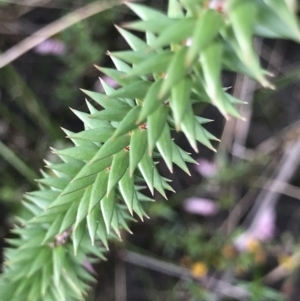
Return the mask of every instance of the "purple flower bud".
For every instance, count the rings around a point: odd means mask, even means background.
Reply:
[[[59,56],[65,54],[66,50],[65,44],[61,41],[57,39],[49,39],[47,40],[46,40],[37,45],[34,49],[35,52],[41,55],[52,55]]]
[[[219,210],[217,205],[216,204],[216,203],[209,199],[194,197],[193,197],[186,200],[185,201],[183,205],[184,210],[190,213],[206,216],[212,216],[216,214]]]

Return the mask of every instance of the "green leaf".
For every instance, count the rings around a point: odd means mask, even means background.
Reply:
[[[85,191],[82,197],[78,206],[75,224],[74,226],[75,230],[79,224],[87,215],[89,211],[89,206],[91,197],[92,189],[95,185],[91,185],[85,189]]]
[[[137,122],[139,114],[140,114],[141,108],[140,106],[135,106],[130,110],[119,124],[118,127],[113,134],[112,137],[113,138],[123,135],[131,131],[137,127]]]
[[[128,168],[129,164],[129,154],[128,150],[124,149],[114,155],[109,175],[107,187],[107,194],[109,194],[113,188],[117,185],[118,182],[122,177]]]
[[[191,32],[192,32],[196,25],[196,20],[193,18],[186,18],[184,19],[178,20],[176,21],[178,22],[172,23],[161,32],[158,37],[151,45],[152,48],[156,48],[172,44],[174,44],[182,42],[186,39],[190,37]]]
[[[78,160],[75,164],[75,162],[71,164],[72,163],[66,163],[52,164],[47,166],[47,168],[49,168],[53,170],[58,171],[67,175],[71,177],[74,177],[84,165],[84,163],[79,161]]]
[[[172,58],[173,54],[173,53],[168,51],[164,51],[164,52],[152,54],[151,53],[143,60],[134,66],[132,70],[128,72],[127,77],[137,76],[141,76],[150,74],[154,73],[158,74],[164,72],[167,68]]]
[[[194,115],[191,104],[187,104],[186,107],[186,112],[180,124],[180,126],[185,135],[189,142],[192,148],[197,152],[198,152],[197,144],[196,140],[195,121]]]
[[[101,214],[98,218],[98,223],[97,234],[99,238],[102,242],[106,249],[108,249],[108,247],[107,234],[104,220],[102,215]]]
[[[93,246],[95,242],[95,238],[98,225],[98,218],[101,214],[100,210],[100,206],[95,206],[92,210],[87,216],[87,224],[90,237],[92,244]]]
[[[171,19],[167,18],[158,18],[160,19],[156,19],[141,21],[137,21],[124,24],[122,26],[130,29],[144,32],[148,32],[160,34],[161,33],[167,28],[171,25],[175,23],[175,21]]]
[[[69,183],[69,184],[61,193],[60,197],[83,189],[94,183],[96,175],[95,174],[91,174],[91,175],[85,177],[79,180],[75,179]]]
[[[128,73],[132,68],[126,63],[118,58],[115,57],[110,55],[110,57],[114,64],[117,69],[118,70],[119,70],[123,72]]]
[[[133,177],[130,176],[130,173],[128,167],[125,173],[118,183],[119,189],[120,192],[124,200],[131,215],[133,214],[133,203],[132,205],[133,200],[134,186]]]
[[[53,250],[52,252],[53,256],[52,261],[53,259],[53,279],[56,286],[59,286],[60,284],[60,279],[62,268],[64,265],[64,263],[66,255],[66,251],[63,246],[56,246]]]
[[[156,167],[154,165],[153,172],[153,185],[156,190],[166,199],[167,199],[164,188],[162,178],[159,173]]]
[[[162,131],[162,133],[158,141],[157,142],[157,147],[165,162],[167,166],[171,173],[173,172],[172,161],[172,153],[173,153],[172,149],[172,145],[173,141],[172,141],[170,133],[170,129],[167,123],[165,123],[165,125]]]
[[[30,270],[29,270],[27,275],[28,277],[32,276],[35,272],[42,268],[46,262],[48,262],[51,257],[51,252],[49,247],[48,246],[46,247],[40,248],[38,255],[34,258],[33,259]]]
[[[133,64],[139,64],[150,56],[155,55],[150,52],[140,51],[120,51],[116,52],[112,52],[110,55],[128,63]]]
[[[162,98],[159,97],[159,92],[161,88],[162,82],[162,80],[157,80],[159,81],[154,82],[149,89],[142,105],[142,109],[138,119],[138,122],[143,121],[160,107],[159,105],[163,103],[163,101],[167,98],[166,96]]]
[[[88,208],[88,212],[92,212],[91,211],[95,206],[98,202],[99,204],[100,202],[107,192],[107,186],[109,175],[109,171],[107,170],[101,170],[103,171],[99,172],[97,176],[94,184],[92,187],[91,193],[89,206]]]
[[[132,176],[138,164],[142,158],[146,151],[147,145],[147,130],[143,129],[141,126],[136,129],[132,131],[131,136],[130,144],[129,159],[129,165],[130,175]]]
[[[100,204],[104,222],[105,223],[106,231],[109,235],[110,231],[111,221],[113,216],[115,205],[115,192],[114,190],[107,196],[106,196],[102,199]]]
[[[212,9],[208,9],[210,10],[205,10],[203,14],[199,17],[196,24],[194,24],[194,30],[192,38],[192,44],[189,49],[187,53],[186,60],[186,65],[191,66],[194,61],[199,55],[203,49],[209,45],[216,37],[224,24],[224,21],[220,13]],[[192,30],[188,31],[191,32]]]
[[[86,140],[94,142],[104,142],[110,138],[116,129],[111,126],[105,126],[107,127],[103,127],[86,130],[75,134],[73,134],[69,137],[79,139]],[[92,119],[94,115],[91,115],[91,117]]]
[[[109,121],[121,121],[128,112],[129,112],[131,108],[129,106],[126,108],[112,108],[106,109],[90,115],[90,118]]]
[[[154,164],[152,159],[148,153],[146,151],[145,153],[138,165],[139,169],[141,172],[143,176],[152,195],[153,195],[153,180]]]
[[[98,149],[97,147],[75,146],[77,147],[67,148],[62,150],[58,150],[54,151],[55,154],[60,155],[67,156],[78,160],[87,161],[91,160],[96,153]]]
[[[58,189],[64,189],[67,185],[69,183],[69,179],[68,178],[60,177],[50,177],[46,179],[38,179],[37,181],[40,183],[49,187],[52,187]]]
[[[97,153],[89,164],[91,164],[96,161],[110,156],[113,155],[123,149],[129,145],[130,141],[130,136],[128,135],[122,135],[124,136],[115,137],[117,138],[107,140]]]
[[[147,81],[139,81],[121,88],[117,90],[111,94],[111,97],[126,98],[132,98],[134,99],[139,98],[144,98],[148,90],[151,85],[151,82]]]
[[[190,175],[189,169],[188,168],[179,150],[177,145],[173,142],[172,143],[172,161],[179,167],[189,175]]]
[[[128,31],[125,30],[117,26],[116,27],[116,28],[126,41],[129,45],[134,51],[145,51],[149,49],[149,45],[139,38]]]
[[[112,157],[105,157],[105,158],[92,163],[93,164],[88,164],[84,166],[81,170],[75,177],[73,180],[74,181],[78,181],[76,180],[82,179],[86,177],[90,177],[93,175],[97,174],[101,171],[105,169],[110,166],[111,166],[112,161]]]
[[[165,126],[168,114],[169,109],[165,106],[164,105],[160,105],[155,112],[150,115],[147,119],[147,123],[148,141],[148,149],[150,156],[159,138],[162,133]]]
[[[74,200],[79,199],[81,198],[84,192],[83,189],[81,189],[65,194],[66,195],[61,195],[55,199],[49,207],[51,210],[55,209],[54,207],[62,206],[63,205],[68,206],[65,204],[68,204]]]
[[[184,16],[184,12],[183,14],[182,8],[178,1],[179,0],[169,0],[168,9],[168,17],[173,18],[183,18]]]
[[[300,42],[300,34],[298,22],[295,14],[292,14],[287,5],[287,2],[283,0],[275,0],[277,1],[271,0],[264,0],[269,6],[279,17],[287,26],[289,32],[298,43]]]
[[[104,126],[109,126],[109,123],[106,121],[101,120],[93,119],[90,118],[90,114],[89,114],[72,109],[71,109],[74,114],[83,122],[86,128],[98,128]]]
[[[119,224],[118,211],[115,209],[117,208],[115,208],[112,219],[111,224],[112,227],[115,232],[120,239],[121,237],[121,236],[119,228]]]
[[[167,16],[161,12],[144,5],[133,3],[126,3],[127,6],[133,11],[143,20],[160,19],[162,18],[167,19]]]
[[[54,236],[60,233],[59,231],[63,220],[64,218],[65,213],[61,213],[63,214],[59,214],[51,224],[46,234],[44,239],[43,244],[50,239],[53,239]]]
[[[196,133],[196,137],[197,141],[198,141],[210,149],[216,152],[216,151],[209,140],[202,126],[197,122],[195,122]]]
[[[100,93],[86,90],[81,89],[84,93],[90,97],[104,108],[106,109],[109,108],[121,108],[119,109],[125,108],[127,109],[128,108],[128,104],[121,100],[109,97],[105,94]],[[87,118],[86,118],[82,121],[85,122],[89,120],[87,119],[90,115],[87,114]]]
[[[61,233],[71,226],[71,225],[75,223],[79,201],[77,200],[75,201],[73,201],[69,209],[65,215],[64,217],[60,228],[59,233]]]
[[[222,94],[222,89],[220,81],[221,73],[222,46],[221,44],[216,44],[216,43],[209,46],[202,52],[201,59],[204,77],[206,93],[208,94],[212,102],[225,117],[226,119],[228,115],[223,99]]]
[[[190,96],[192,85],[192,81],[188,78],[184,78],[171,89],[171,93],[170,106],[172,110],[173,115],[175,124],[176,126],[176,130],[179,131],[180,129],[180,122],[181,122],[186,111],[187,105],[190,101]]]
[[[122,85],[126,85],[131,83],[137,80],[136,78],[129,78],[125,76],[126,74],[126,73],[115,69],[109,68],[100,67],[96,66],[96,67],[98,70],[106,75],[111,78],[119,84]]]
[[[76,227],[77,228],[73,229],[72,236],[72,240],[73,244],[74,254],[77,255],[77,251],[81,243],[85,233],[86,233],[86,223],[85,221],[81,221]]]
[[[175,85],[185,76],[188,71],[188,67],[185,64],[185,59],[187,51],[187,47],[181,47],[174,55],[170,63],[168,68],[161,88],[159,94],[159,98],[163,98],[171,89]]]
[[[44,296],[46,293],[48,287],[49,287],[51,279],[53,274],[52,265],[50,260],[46,260],[48,261],[44,262],[44,266],[42,272],[41,290],[42,295]]]

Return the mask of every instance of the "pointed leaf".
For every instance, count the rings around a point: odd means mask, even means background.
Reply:
[[[132,70],[128,72],[127,77],[139,76],[146,75],[154,73],[158,74],[166,71],[167,68],[172,58],[173,54],[173,53],[168,51],[166,52],[157,53],[153,54],[149,54],[147,58],[146,58],[142,61],[134,66]]]
[[[59,233],[61,233],[71,226],[75,221],[77,213],[77,209],[79,204],[78,203],[80,202],[76,201],[73,201],[69,209],[65,215],[60,228]]]
[[[122,26],[130,29],[144,32],[148,32],[160,34],[161,33],[167,28],[171,25],[175,23],[175,21],[171,19],[167,18],[161,18],[157,19],[141,21],[137,21],[124,24]]]
[[[197,152],[198,152],[197,144],[196,140],[195,121],[194,115],[191,104],[187,104],[186,112],[180,124],[180,126],[185,135],[189,142],[192,148]]]
[[[119,189],[120,192],[126,204],[128,209],[132,216],[133,209],[132,208],[133,195],[134,189],[133,177],[130,176],[130,173],[128,167],[124,175],[118,183]]]
[[[111,121],[121,121],[130,110],[131,109],[129,106],[126,108],[109,108],[98,112],[90,115],[90,118],[102,120]]]
[[[106,109],[109,108],[128,108],[128,104],[121,100],[113,98],[108,98],[108,96],[104,94],[96,92],[85,90],[81,89],[84,93],[90,97],[104,108]],[[87,117],[88,119],[90,115],[87,115]],[[85,117],[84,121],[87,120]]]
[[[188,168],[177,146],[173,141],[172,144],[172,161],[179,167],[189,175],[190,175],[189,169]]]
[[[153,180],[153,185],[156,190],[166,199],[167,199],[164,188],[162,179],[156,167],[154,165]]]
[[[173,141],[172,141],[170,133],[170,129],[167,123],[165,123],[165,125],[162,131],[162,133],[158,141],[157,142],[157,147],[165,162],[167,166],[171,173],[173,172],[172,163],[172,153],[173,153],[172,149],[172,145]]]
[[[151,82],[145,81],[139,81],[132,84],[130,84],[121,88],[117,90],[111,94],[111,97],[124,98],[132,98],[136,99],[137,98],[144,98],[148,90],[151,85]]]
[[[144,129],[140,127],[136,128],[133,132],[132,130],[130,144],[129,159],[130,175],[132,175],[135,169],[142,158],[146,151],[147,145],[147,130]]]
[[[107,170],[101,170],[103,171],[99,172],[97,176],[94,184],[92,187],[91,193],[89,206],[88,209],[89,212],[94,208],[97,203],[99,203],[106,194],[107,192],[107,186],[109,175],[109,171]]]
[[[80,201],[77,211],[76,219],[74,228],[76,229],[80,222],[87,216],[89,209],[90,200],[92,191],[92,189],[94,185],[92,185],[87,188],[86,189]]]
[[[172,87],[178,83],[186,74],[188,70],[187,66],[185,66],[185,59],[187,51],[187,47],[181,47],[175,54],[172,59],[167,70],[166,75],[159,93],[159,97],[162,98],[170,91]]]
[[[190,95],[192,84],[191,80],[188,78],[184,78],[171,89],[171,94],[170,107],[171,107],[177,132],[180,128],[180,122],[181,122],[186,111],[187,105],[190,101]]]
[[[61,232],[59,232],[62,222],[64,218],[65,213],[60,213],[55,219],[53,223],[52,222],[45,236],[43,243],[44,243],[50,239],[53,239],[55,235],[59,234]]]
[[[157,80],[159,81],[154,82],[149,89],[143,103],[141,112],[138,119],[138,122],[145,120],[147,117],[157,110],[166,98],[166,96],[162,98],[159,98],[159,91],[161,90],[162,80]]]
[[[120,229],[119,230],[119,225],[118,210],[115,209],[117,208],[115,208],[112,219],[111,224],[112,227],[115,232],[119,238],[121,238]]]
[[[138,164],[139,169],[141,172],[146,182],[149,189],[153,196],[153,180],[154,164],[152,159],[147,152],[146,152],[141,160]]]
[[[113,160],[109,174],[108,182],[107,187],[107,194],[109,194],[113,188],[117,185],[118,182],[122,177],[128,168],[129,164],[129,154],[128,150],[124,149],[114,155]]]
[[[213,9],[208,9],[210,10],[205,10],[203,14],[199,18],[194,26],[194,30],[192,38],[192,44],[189,49],[187,53],[186,62],[187,66],[190,66],[193,62],[199,55],[203,49],[211,43],[216,37],[224,24],[224,21],[220,13]]]
[[[190,37],[191,32],[192,32],[196,25],[196,19],[192,18],[186,18],[176,21],[178,22],[172,23],[161,32],[156,40],[151,44],[152,48],[155,48],[164,46],[172,44],[176,44],[182,42],[186,39]]]
[[[140,106],[135,106],[129,111],[123,119],[118,126],[118,127],[113,134],[112,137],[113,138],[123,135],[136,128],[137,126],[137,122],[139,114],[140,114],[141,108]]]
[[[116,27],[119,32],[123,37],[129,45],[134,51],[146,51],[149,47],[145,42],[130,32],[123,29],[117,26]]]
[[[111,126],[107,126],[107,127],[96,128],[87,130],[74,134],[71,135],[70,138],[74,138],[79,139],[86,140],[94,142],[104,142],[110,138],[114,132],[115,129]],[[91,115],[91,117],[92,119],[94,115]]]
[[[55,285],[58,286],[60,285],[60,279],[62,268],[64,264],[66,253],[66,251],[63,246],[56,246],[53,250],[52,255],[53,253],[53,277]]]
[[[68,149],[59,150],[55,151],[55,154],[60,155],[66,156],[80,160],[84,161],[88,161],[91,160],[96,153],[98,149],[95,145],[95,147],[77,146],[78,147],[66,148]]]
[[[123,135],[106,141],[89,164],[91,164],[96,161],[110,156],[113,155],[123,149],[129,145],[130,141],[130,136],[128,135]]]
[[[75,177],[73,180],[74,181],[80,180],[86,177],[89,177],[96,174],[110,166],[111,166],[112,161],[112,157],[105,157],[105,158],[92,163],[93,164],[88,164],[84,166],[81,170]]]
[[[73,244],[74,254],[77,255],[77,251],[82,241],[83,237],[86,232],[86,223],[85,221],[81,221],[76,227],[77,228],[73,229],[72,236],[72,240]]]
[[[87,216],[87,224],[90,237],[92,244],[93,246],[95,242],[95,238],[98,225],[98,218],[101,214],[100,210],[100,206],[95,206],[92,210]]]
[[[167,18],[167,16],[161,12],[144,5],[133,3],[126,3],[127,6],[133,11],[143,20],[147,20],[161,18]]]
[[[98,223],[97,234],[99,238],[102,242],[106,249],[108,249],[107,233],[104,220],[102,215],[100,215],[98,219]]]
[[[104,197],[101,201],[100,206],[101,206],[101,210],[103,217],[106,229],[106,231],[109,235],[110,231],[111,221],[113,216],[115,205],[115,192],[113,189],[109,195]]]

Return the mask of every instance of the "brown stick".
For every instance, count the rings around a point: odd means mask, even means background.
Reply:
[[[75,24],[100,12],[113,7],[122,3],[122,0],[112,0],[104,2],[100,0],[80,8],[75,11],[68,14],[37,31],[32,35],[26,38],[0,55],[0,68],[4,67],[18,58],[36,46],[50,37],[62,31]]]

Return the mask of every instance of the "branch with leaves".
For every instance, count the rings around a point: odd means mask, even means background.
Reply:
[[[84,130],[77,133],[64,130],[74,147],[53,151],[62,161],[57,164],[46,162],[48,172],[43,172],[43,177],[38,180],[40,189],[24,195],[23,204],[26,210],[13,231],[17,238],[9,239],[10,248],[6,250],[5,270],[0,281],[1,300],[28,301],[41,301],[84,300],[87,291],[94,278],[83,266],[84,260],[105,259],[104,254],[111,240],[120,239],[120,228],[130,232],[129,224],[136,216],[142,220],[146,216],[142,203],[153,200],[143,193],[143,185],[147,185],[152,195],[156,189],[166,199],[166,191],[173,191],[169,181],[160,174],[156,161],[163,161],[172,173],[174,163],[189,175],[187,163],[195,163],[192,157],[172,140],[172,133],[182,131],[196,153],[198,141],[214,151],[211,141],[218,140],[202,126],[210,120],[194,115],[193,104],[205,103],[215,106],[225,118],[233,117],[242,118],[233,105],[243,102],[226,92],[222,87],[221,76],[222,70],[228,70],[254,78],[264,87],[273,88],[260,64],[252,44],[253,35],[271,38],[287,38],[300,42],[300,32],[295,17],[284,0],[230,0],[221,2],[216,7],[207,1],[191,0],[170,0],[167,14],[139,4],[127,4],[141,20],[117,28],[132,50],[108,53],[117,69],[97,67],[101,72],[115,80],[121,86],[115,90],[100,79],[104,90],[104,94],[83,90],[86,95],[93,100],[93,104],[87,100],[89,113],[73,110],[74,114],[84,123]],[[139,38],[126,29],[145,32],[145,41]]]

